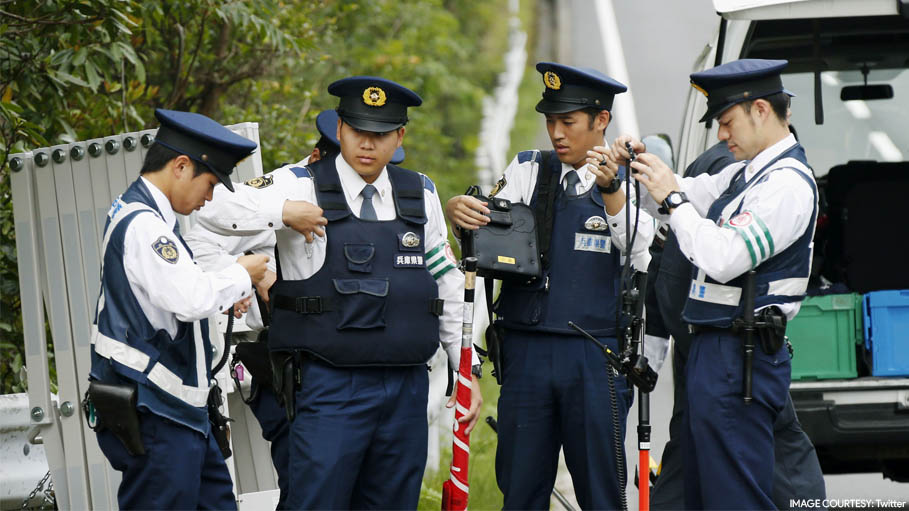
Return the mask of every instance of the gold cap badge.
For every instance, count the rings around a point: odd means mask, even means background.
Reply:
[[[369,87],[364,90],[362,97],[365,104],[375,107],[382,107],[386,102],[386,94],[380,87]]]
[[[545,86],[550,89],[557,90],[561,89],[561,81],[559,76],[555,73],[551,71],[547,71],[543,77]]]

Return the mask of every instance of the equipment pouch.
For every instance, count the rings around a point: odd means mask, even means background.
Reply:
[[[236,345],[235,350],[235,355],[252,376],[257,385],[274,389],[274,376],[269,358],[269,353],[267,345],[264,338],[267,337],[267,328],[259,334],[259,339],[255,342],[241,342]]]
[[[93,430],[101,431],[105,428],[109,429],[123,444],[131,456],[145,455],[145,450],[141,438],[138,413],[136,408],[137,392],[135,385],[121,384],[108,384],[93,380],[89,384],[85,406],[93,408],[96,413],[96,419]]]
[[[466,250],[465,245],[471,247],[469,253],[473,253],[478,260],[477,267],[477,274],[483,277],[527,282],[541,276],[541,266],[534,212],[529,206],[519,203],[512,203],[507,200],[484,196],[476,194],[475,198],[488,203],[490,223],[475,230],[465,231],[462,235],[462,251]]]
[[[229,422],[233,420],[225,416],[221,413],[220,408],[223,403],[222,391],[216,383],[210,390],[208,401],[208,414],[212,432],[223,457],[225,459],[229,458],[232,454],[230,447],[230,429]]]

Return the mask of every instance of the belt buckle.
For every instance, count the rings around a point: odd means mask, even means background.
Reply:
[[[297,297],[295,305],[296,312],[303,314],[320,314],[323,312],[322,307],[322,303],[320,297]]]

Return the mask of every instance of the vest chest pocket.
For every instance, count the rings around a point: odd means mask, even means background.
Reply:
[[[366,273],[372,273],[372,263],[375,253],[375,246],[371,243],[344,243],[344,253],[348,268],[351,272]]]
[[[385,279],[332,279],[336,291],[339,295],[338,318],[337,330],[385,328],[385,313],[390,280]]]

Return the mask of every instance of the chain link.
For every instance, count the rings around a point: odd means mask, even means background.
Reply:
[[[50,471],[48,471],[38,483],[23,502],[20,509],[24,510],[28,509],[31,502],[37,495],[39,492],[43,492],[43,499],[40,505],[37,509],[55,509],[55,493],[53,487],[53,480],[50,479]],[[45,482],[48,485],[45,487]]]

